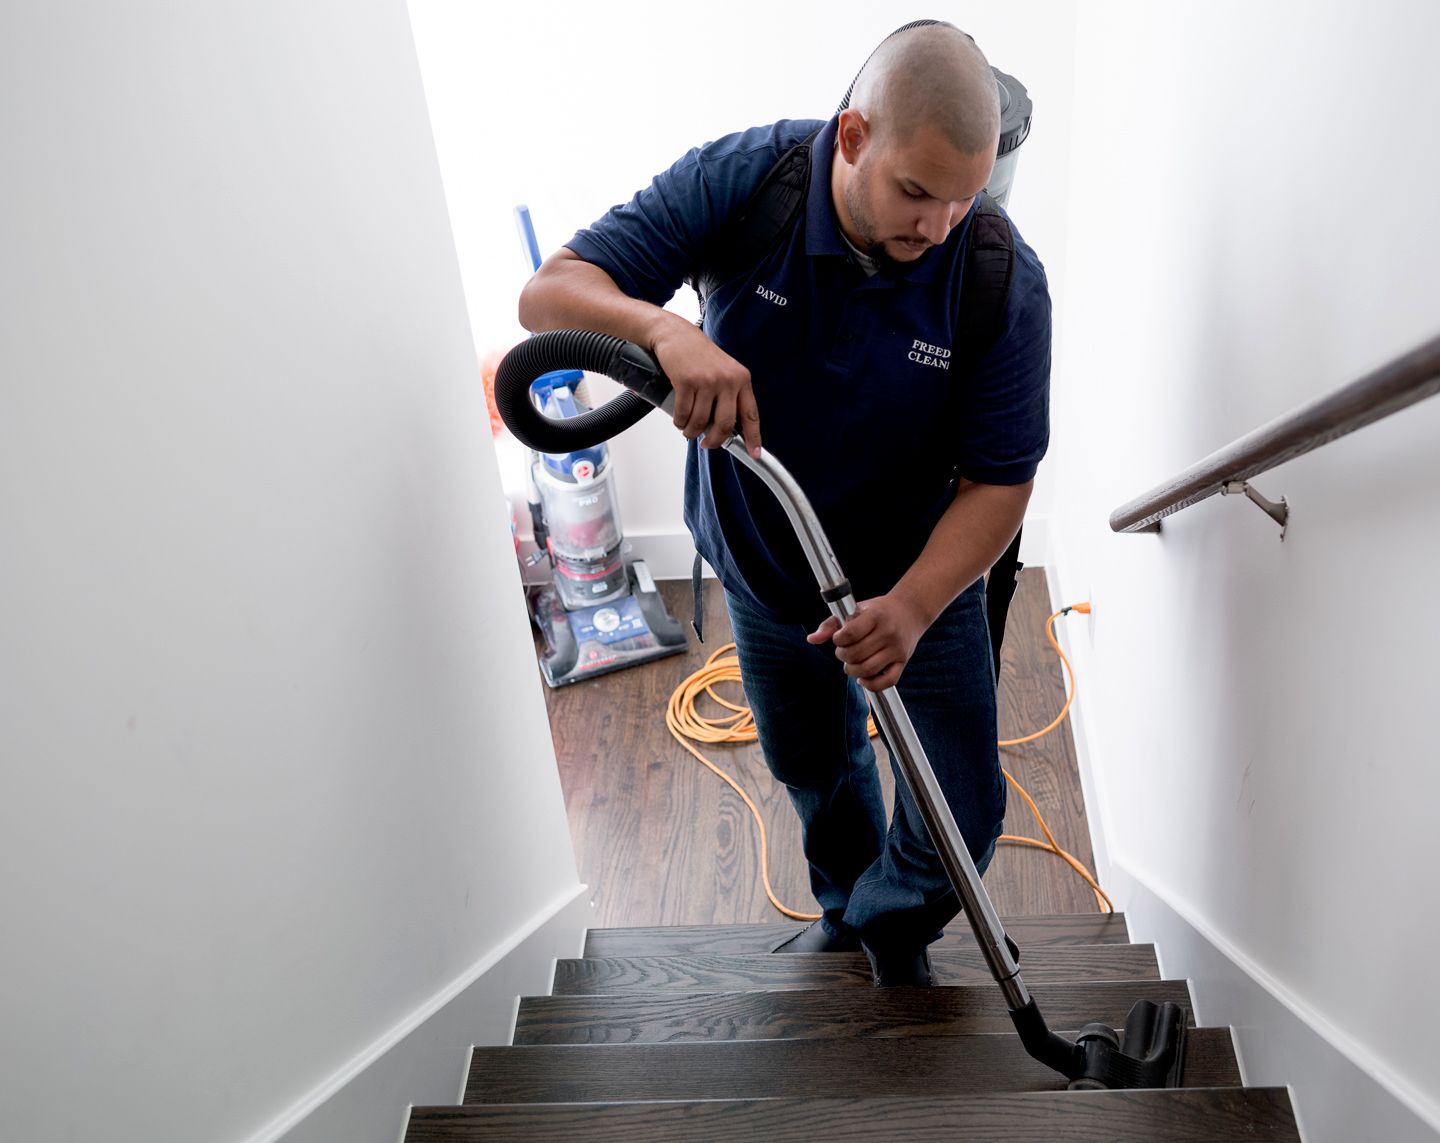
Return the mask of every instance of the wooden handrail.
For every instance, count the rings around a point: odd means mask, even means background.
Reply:
[[[1261,427],[1217,451],[1139,497],[1116,509],[1109,518],[1112,530],[1126,533],[1159,531],[1162,518],[1225,490],[1228,484],[1242,482],[1440,392],[1440,335],[1362,378]]]

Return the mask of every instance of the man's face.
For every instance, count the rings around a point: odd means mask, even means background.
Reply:
[[[994,150],[970,155],[955,149],[932,129],[921,129],[906,140],[888,143],[871,136],[858,152],[843,190],[842,228],[858,248],[883,263],[911,263],[932,246],[943,243],[950,230],[966,216],[976,195],[984,188],[994,165]]]

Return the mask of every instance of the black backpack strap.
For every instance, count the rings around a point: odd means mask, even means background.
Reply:
[[[999,207],[989,195],[982,192],[977,202],[976,215],[972,222],[962,284],[960,309],[957,316],[954,355],[956,368],[968,373],[997,342],[1002,331],[1014,261],[1014,239],[1010,225]]]
[[[809,187],[813,140],[820,134],[818,130],[784,153],[766,174],[738,212],[722,224],[708,242],[696,265],[686,280],[695,290],[699,299],[701,323],[704,318],[707,298],[715,289],[759,265],[791,230],[804,207]]]
[[[696,550],[692,567],[692,590],[693,606],[692,625],[699,643],[704,644],[703,632],[702,557]]]
[[[1023,528],[1016,532],[1011,543],[989,571],[985,587],[987,616],[995,674],[998,685],[1001,663],[1001,653],[1008,610],[1017,586],[1019,572],[1024,566],[1019,559]]]
[[[996,343],[1002,331],[1014,262],[1014,238],[1009,223],[993,199],[982,193],[972,222],[963,280],[953,356],[963,379]],[[1022,565],[1019,559],[1021,532],[1017,531],[1009,546],[989,571],[986,581],[986,605],[995,675],[998,681],[1006,619]]]
[[[819,129],[781,155],[737,213],[725,221],[711,238],[687,279],[699,298],[699,322],[703,325],[708,296],[717,288],[759,265],[793,228],[804,206],[809,187],[813,143]],[[703,644],[702,558],[697,550],[692,568],[693,626],[697,638]]]

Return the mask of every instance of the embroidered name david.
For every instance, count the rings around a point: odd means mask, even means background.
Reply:
[[[756,294],[778,306],[782,307],[788,305],[788,299],[769,289],[763,285],[757,285]]]
[[[950,366],[951,350],[915,340],[912,344],[912,349],[906,354],[909,360],[925,365],[947,370]]]

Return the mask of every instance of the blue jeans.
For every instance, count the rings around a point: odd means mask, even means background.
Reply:
[[[868,709],[864,690],[844,673],[831,645],[814,646],[805,642],[806,627],[785,623],[726,592],[747,702],[752,708],[767,766],[787,790],[801,821],[803,849],[809,865],[812,890],[823,911],[822,925],[834,935],[857,935],[874,951],[914,952],[937,939],[960,906],[906,783],[896,768],[896,805],[888,830],[875,754],[865,728]],[[898,684],[899,693],[978,870],[986,869],[1002,827],[1007,793],[998,757],[994,674],[981,581],[959,596],[922,637]]]

